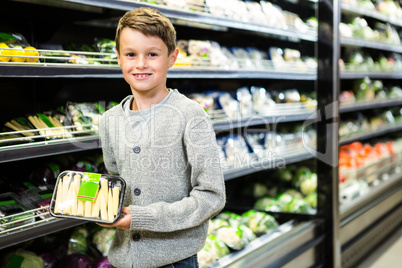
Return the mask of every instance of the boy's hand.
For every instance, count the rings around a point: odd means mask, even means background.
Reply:
[[[116,227],[124,230],[129,229],[131,223],[131,219],[130,208],[128,207],[122,207],[121,212],[121,216],[117,221],[112,224],[106,224],[96,223],[100,226],[105,227]]]

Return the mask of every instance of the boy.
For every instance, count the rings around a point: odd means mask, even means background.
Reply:
[[[150,8],[140,8],[126,13],[120,20],[116,33],[116,50],[125,81],[130,85],[132,95],[127,97],[118,105],[104,113],[100,121],[100,134],[105,165],[109,173],[121,176],[126,182],[127,186],[122,211],[123,217],[108,227],[118,227],[109,252],[109,261],[117,268],[148,267],[198,267],[197,253],[204,245],[208,229],[208,220],[224,208],[225,200],[225,189],[222,171],[220,166],[215,134],[207,115],[200,105],[181,94],[177,90],[167,89],[166,84],[168,69],[173,66],[178,54],[175,29],[169,20],[158,11]]]

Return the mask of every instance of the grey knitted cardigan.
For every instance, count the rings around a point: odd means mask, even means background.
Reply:
[[[134,127],[130,120],[139,120],[142,111],[138,111],[139,118],[133,119],[124,108],[124,103],[130,100],[131,96],[126,97],[121,103],[104,113],[100,120],[100,135],[104,160],[107,170],[112,174],[121,176],[127,184],[123,206],[130,206],[131,224],[128,230],[117,229],[108,255],[110,263],[118,268],[157,267],[181,260],[197,253],[204,245],[208,229],[208,220],[224,208],[225,200],[225,185],[219,159],[215,133],[207,115],[200,105],[173,89],[166,101],[153,107],[146,113],[147,117]]]

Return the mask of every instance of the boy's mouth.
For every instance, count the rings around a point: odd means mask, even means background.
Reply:
[[[151,76],[153,74],[149,73],[137,73],[133,74],[135,78],[140,79],[145,79]]]

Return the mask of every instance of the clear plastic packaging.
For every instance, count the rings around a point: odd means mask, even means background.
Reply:
[[[29,211],[29,207],[25,206],[22,202],[19,196],[11,192],[9,192],[0,194],[0,231],[9,229],[34,222],[35,221],[34,212]]]
[[[63,172],[58,176],[49,209],[50,214],[55,217],[66,218],[80,219],[102,223],[110,224],[114,222],[120,217],[120,213],[125,191],[126,185],[125,181],[121,177],[104,174],[74,171],[69,170]]]

